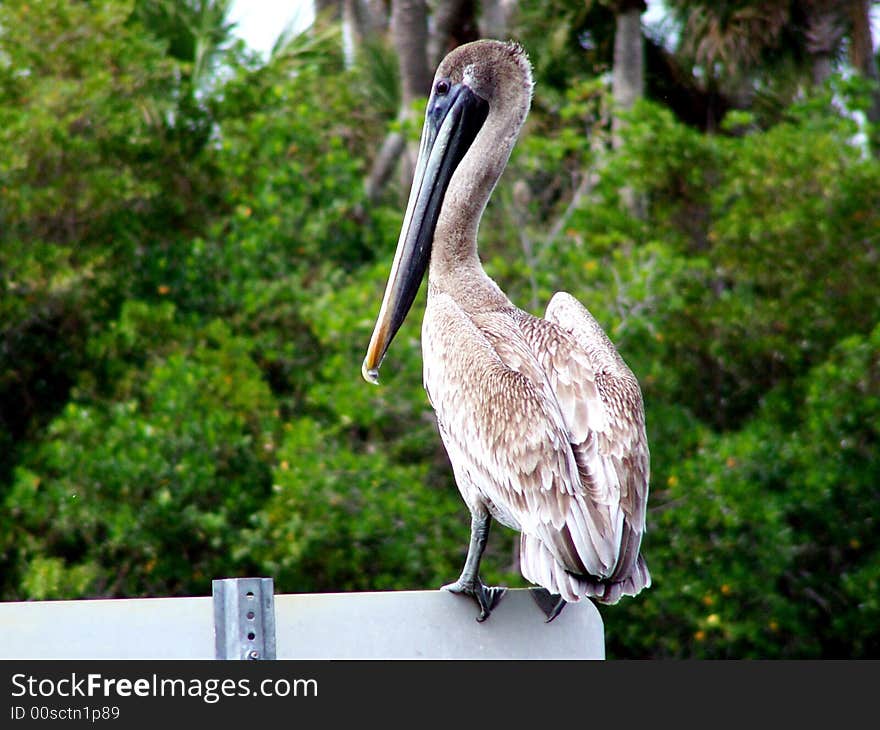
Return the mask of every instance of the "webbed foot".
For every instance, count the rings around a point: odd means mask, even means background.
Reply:
[[[549,623],[555,619],[561,612],[567,603],[560,595],[550,593],[546,588],[531,588],[530,593],[537,604],[547,617],[545,622]]]
[[[498,586],[492,587],[486,586],[478,579],[472,582],[459,580],[443,586],[440,589],[453,593],[471,596],[477,603],[480,608],[480,614],[476,620],[481,623],[488,618],[495,607],[507,592],[507,588]]]

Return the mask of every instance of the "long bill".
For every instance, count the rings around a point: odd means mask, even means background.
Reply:
[[[436,226],[446,190],[456,168],[473,142],[488,113],[488,103],[464,85],[458,83],[442,94],[434,92],[427,110],[416,169],[399,239],[380,310],[362,367],[363,377],[369,382],[378,384],[378,370],[390,344],[408,314],[428,265]]]

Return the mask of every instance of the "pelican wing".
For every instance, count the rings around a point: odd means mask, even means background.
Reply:
[[[649,461],[642,400],[638,383],[594,318],[581,304],[567,294],[559,294],[551,301],[544,321],[516,311],[521,338],[500,338],[495,344],[502,361],[537,385],[544,399],[554,401],[561,416],[563,432],[576,464],[576,475],[561,471],[553,486],[571,495],[563,529],[545,524],[532,533],[523,530],[523,560],[525,571],[554,584],[565,595],[564,583],[613,603],[622,593],[634,593],[650,583],[649,573],[638,553],[644,531],[649,472]],[[548,563],[550,556],[565,569],[566,575]],[[572,575],[585,577],[577,586]],[[576,560],[572,560],[570,546],[576,551]],[[523,354],[523,342],[529,354]]]
[[[628,516],[619,496],[631,486],[621,476],[628,453],[605,453],[613,436],[613,418],[603,401],[602,384],[588,356],[572,334],[552,323],[538,320],[514,309],[467,316],[448,298],[440,296],[429,306],[423,334],[426,389],[437,413],[440,430],[464,498],[473,507],[482,502],[498,520],[523,532],[523,571],[529,579],[570,600],[605,593],[604,581],[625,577],[620,558]],[[446,363],[442,371],[432,366],[439,361]]]
[[[567,293],[561,292],[553,297],[546,310],[545,321],[564,331],[576,344],[576,348],[545,348],[542,364],[549,376],[564,413],[576,412],[577,405],[585,401],[588,412],[601,411],[602,415],[589,422],[585,431],[580,420],[569,418],[571,442],[585,487],[591,495],[597,489],[606,498],[616,499],[624,515],[617,566],[611,577],[612,581],[630,582],[623,592],[650,585],[650,578],[646,565],[639,555],[641,540],[646,527],[646,509],[649,485],[650,463],[642,395],[636,379],[598,323],[583,305]]]

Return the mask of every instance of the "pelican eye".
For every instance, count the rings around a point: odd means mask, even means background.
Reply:
[[[450,83],[446,80],[439,80],[435,87],[435,93],[439,95],[444,95],[448,93],[450,89]]]

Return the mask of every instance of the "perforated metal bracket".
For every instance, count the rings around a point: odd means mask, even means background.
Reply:
[[[213,580],[212,585],[215,643],[215,658],[229,660],[274,660],[276,656],[276,643],[274,601],[274,581],[270,578],[230,578]]]

